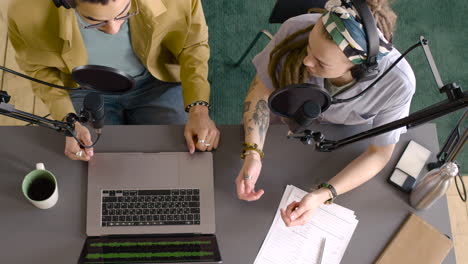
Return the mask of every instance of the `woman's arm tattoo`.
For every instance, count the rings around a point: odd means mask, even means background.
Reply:
[[[246,101],[245,103],[244,101],[243,110],[243,116],[250,110],[251,102],[252,101]],[[249,126],[248,122],[245,124],[244,124],[246,136],[250,135],[253,130],[254,129],[250,126]]]
[[[253,114],[253,118],[254,124],[259,126],[259,135],[261,143],[263,143],[265,138],[269,123],[269,110],[268,105],[266,101],[262,99],[257,102],[254,113]]]

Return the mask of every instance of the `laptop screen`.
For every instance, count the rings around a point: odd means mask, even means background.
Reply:
[[[221,258],[215,235],[193,235],[189,236],[179,235],[169,236],[137,236],[89,237],[85,242],[78,264],[97,264],[148,263],[195,263],[200,262],[221,263]]]

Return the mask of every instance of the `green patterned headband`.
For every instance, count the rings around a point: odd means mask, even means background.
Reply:
[[[350,0],[329,0],[324,7],[328,11],[323,14],[321,18],[325,29],[331,36],[334,41],[353,64],[360,64],[366,61],[367,57],[367,40],[361,19],[358,15],[359,14]],[[392,45],[384,37],[379,29],[379,51],[377,59],[380,59],[391,51]]]

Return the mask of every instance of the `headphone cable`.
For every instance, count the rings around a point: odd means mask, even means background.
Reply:
[[[421,45],[421,42],[417,42],[419,43],[415,44],[406,50],[389,68],[385,70],[383,74],[382,74],[372,83],[365,89],[363,91],[356,95],[352,97],[344,99],[339,99],[333,98],[331,103],[334,104],[343,103],[351,101],[357,98],[362,96],[365,93],[371,88],[373,88],[376,83],[380,81],[383,77],[387,75],[389,71],[395,67],[407,54],[417,47]]]

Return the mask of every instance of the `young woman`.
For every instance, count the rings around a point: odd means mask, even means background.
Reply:
[[[325,5],[326,12],[322,14],[308,14],[295,17],[285,22],[265,49],[254,58],[253,63],[257,72],[252,82],[244,103],[243,117],[245,134],[244,163],[236,180],[238,199],[250,201],[258,200],[264,194],[264,190],[255,190],[255,185],[260,175],[262,164],[261,157],[270,118],[270,111],[267,103],[269,95],[277,89],[296,83],[311,83],[321,85],[337,98],[349,98],[361,92],[373,81],[359,81],[352,77],[351,70],[355,65],[365,62],[367,54],[366,36],[362,24],[361,18],[350,0],[331,0]],[[333,105],[319,117],[319,122],[349,125],[371,124],[375,127],[397,120],[408,115],[412,96],[415,90],[415,77],[407,62],[403,59],[383,78],[371,89],[362,96],[349,102]],[[386,165],[391,156],[400,134],[405,132],[404,127],[373,138],[366,150],[327,182],[321,184],[299,202],[294,202],[280,212],[287,226],[301,225],[306,223],[321,204],[355,188],[372,178]],[[378,62],[381,74],[401,55],[390,43],[395,25],[396,16],[389,6],[386,0],[367,0],[379,31],[379,47]]]

